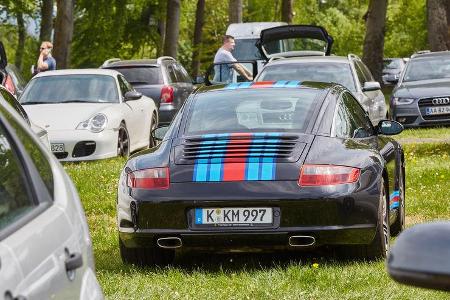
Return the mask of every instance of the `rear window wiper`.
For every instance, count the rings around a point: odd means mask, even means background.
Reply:
[[[61,101],[58,103],[81,103],[94,102],[94,101],[78,100],[64,100],[66,101]]]
[[[138,81],[129,81],[130,84],[152,84],[150,82]]]

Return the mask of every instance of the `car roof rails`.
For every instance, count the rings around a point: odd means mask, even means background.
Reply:
[[[360,59],[357,55],[350,53],[351,54],[347,54],[349,55],[347,56],[349,60],[355,59],[360,60]]]
[[[163,60],[171,60],[175,61],[175,59],[173,57],[169,56],[162,56],[158,58],[157,59],[157,63],[160,64],[161,64]]]
[[[276,60],[282,59],[286,58],[282,56],[274,56],[270,58],[267,63],[269,63]]]
[[[421,51],[416,51],[415,53],[411,55],[411,58],[413,58],[417,56],[422,54],[431,53],[431,51],[429,50],[419,50]]]
[[[100,67],[100,68],[105,67],[106,67],[112,63],[119,61],[121,61],[121,59],[119,58],[113,58],[106,60]]]

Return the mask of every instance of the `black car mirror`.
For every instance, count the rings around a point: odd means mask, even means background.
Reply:
[[[161,126],[152,131],[152,136],[154,139],[158,141],[162,141],[169,128],[168,124],[163,126]]]
[[[195,80],[193,82],[194,85],[199,84],[204,84],[205,82],[205,80],[203,76],[197,76]]]
[[[402,124],[396,121],[388,120],[381,120],[376,127],[377,128],[377,132],[378,134],[387,135],[396,135],[402,132],[404,128]]]
[[[420,224],[406,230],[400,234],[390,251],[387,263],[388,272],[393,279],[401,283],[422,287],[448,291],[450,291],[450,222],[433,222],[435,223]]]
[[[125,101],[136,100],[140,99],[142,97],[142,93],[135,91],[130,91],[126,92],[124,97],[125,99]]]
[[[365,82],[362,89],[363,92],[372,91],[380,90],[381,88],[380,83],[376,81],[371,81],[369,82]]]

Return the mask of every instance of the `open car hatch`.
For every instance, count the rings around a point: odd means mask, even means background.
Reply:
[[[7,65],[7,59],[6,54],[3,43],[1,41],[0,43],[0,69],[5,69]]]
[[[262,56],[268,60],[273,57],[288,57],[303,56],[330,55],[333,42],[333,39],[323,27],[311,25],[286,25],[266,29],[261,31],[260,38],[257,46],[260,51]]]

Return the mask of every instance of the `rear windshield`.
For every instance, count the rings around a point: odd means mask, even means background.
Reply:
[[[160,67],[151,67],[145,66],[147,67],[126,67],[116,68],[115,70],[123,74],[123,75],[129,83],[133,85],[144,84],[163,84],[163,80]]]
[[[238,60],[258,60],[262,59],[261,55],[258,49],[255,44],[259,40],[257,39],[235,39],[235,47],[233,51],[232,52],[233,56]]]
[[[194,135],[207,133],[244,132],[277,131],[286,131],[305,132],[317,102],[315,99],[320,90],[299,88],[292,89],[280,88],[271,88],[254,90],[256,89],[225,91],[207,93],[198,95],[191,109],[185,133]]]
[[[351,70],[349,64],[345,63],[317,62],[318,63],[310,62],[306,63],[296,63],[275,65],[266,67],[256,81],[268,81],[291,80],[297,80],[301,82],[307,81],[326,82],[332,82],[340,84],[344,86],[351,91],[356,91],[356,89]]]

